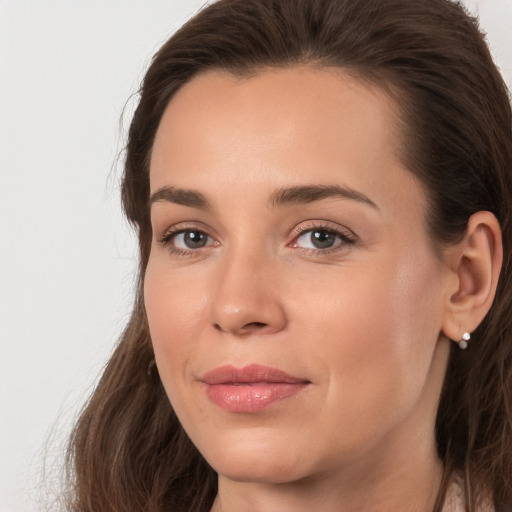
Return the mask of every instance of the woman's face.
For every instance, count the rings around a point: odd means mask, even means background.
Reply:
[[[264,72],[251,78],[239,79],[214,71],[194,79],[174,95],[157,131],[150,168],[153,241],[145,281],[145,302],[158,370],[169,399],[189,436],[215,470],[226,477],[244,481],[285,482],[379,465],[390,458],[400,459],[402,450],[432,449],[435,412],[446,364],[449,341],[440,335],[449,278],[447,267],[434,254],[425,225],[426,198],[421,186],[397,159],[400,143],[394,106],[386,95],[337,70],[300,68]]]

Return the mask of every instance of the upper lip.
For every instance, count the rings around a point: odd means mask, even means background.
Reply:
[[[220,384],[260,383],[277,383],[300,384],[310,383],[307,379],[291,375],[281,370],[272,367],[255,364],[251,364],[241,368],[237,368],[231,365],[226,365],[218,367],[204,374],[200,380],[204,383],[211,385]]]

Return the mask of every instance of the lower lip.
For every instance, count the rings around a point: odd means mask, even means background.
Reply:
[[[207,385],[207,396],[212,402],[226,411],[238,413],[252,413],[261,411],[265,409],[273,403],[296,395],[306,387],[307,383],[264,383],[218,384],[211,384]]]

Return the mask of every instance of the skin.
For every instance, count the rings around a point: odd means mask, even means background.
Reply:
[[[219,475],[219,492],[213,511],[430,511],[433,507],[443,469],[435,452],[434,421],[451,342],[442,333],[460,337],[462,307],[455,311],[453,298],[461,283],[457,273],[464,249],[458,248],[445,257],[435,253],[425,225],[426,196],[421,185],[400,162],[396,107],[382,91],[372,88],[339,70],[298,67],[269,71],[242,80],[216,71],[201,75],[182,87],[170,102],[157,132],[150,167],[151,194],[169,186],[201,193],[209,205],[199,204],[186,195],[162,197],[151,204],[153,242],[145,279],[145,302],[157,366],[166,392],[188,435]],[[209,400],[200,377],[220,365],[244,366],[251,363],[273,366],[310,382],[304,390],[257,413],[239,414],[225,411]],[[283,188],[311,185],[348,187],[368,198],[373,205],[358,199],[336,196],[306,202],[269,204],[270,198]],[[333,248],[315,247],[310,234],[315,230],[332,232]],[[183,231],[204,232],[204,247],[187,247]],[[486,229],[472,240],[485,246]]]

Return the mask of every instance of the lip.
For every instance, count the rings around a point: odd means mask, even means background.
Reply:
[[[254,364],[239,368],[229,365],[216,368],[204,374],[200,381],[206,385],[206,394],[212,402],[226,411],[238,413],[255,413],[265,409],[275,402],[294,396],[301,392],[311,382],[306,379],[294,376],[275,368]]]

